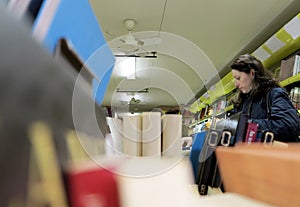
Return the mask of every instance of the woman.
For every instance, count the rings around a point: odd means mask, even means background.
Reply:
[[[274,133],[274,139],[283,142],[294,142],[298,141],[298,137],[300,125],[299,117],[285,90],[279,86],[278,82],[274,79],[269,71],[265,70],[261,62],[253,56],[246,54],[237,58],[231,65],[232,73],[235,81],[235,85],[239,91],[237,98],[234,102],[235,108],[239,111],[245,112],[249,114],[249,122],[257,123],[259,127],[258,131],[270,131]],[[269,107],[269,113],[267,112]]]

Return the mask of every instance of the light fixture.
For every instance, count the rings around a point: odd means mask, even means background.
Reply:
[[[138,93],[149,93],[149,89],[147,88],[140,90],[122,90],[118,88],[117,88],[116,92],[123,93],[133,94]]]
[[[115,65],[115,69],[120,72],[122,76],[132,80],[132,79],[136,79],[136,57],[118,57],[116,62]]]
[[[149,52],[144,52],[136,54],[128,54],[130,55],[122,54],[115,54],[116,59],[117,58],[122,57],[129,57],[144,58],[157,58],[157,52],[153,51]]]

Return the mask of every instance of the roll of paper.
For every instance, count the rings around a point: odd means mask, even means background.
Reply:
[[[132,156],[142,156],[142,117],[141,115],[137,115],[133,116],[128,115],[123,117],[123,152],[125,155]]]
[[[114,150],[116,154],[121,154],[122,152],[122,148],[123,142],[122,144],[123,136],[123,123],[121,119],[109,117],[106,117],[107,123],[110,129],[113,142]]]
[[[162,127],[163,125],[162,134],[162,155],[165,156],[180,156],[182,153],[181,147],[182,127],[182,116],[177,114],[167,114],[162,117]]]
[[[160,156],[161,154],[161,113],[159,112],[143,112],[142,115],[142,156]]]

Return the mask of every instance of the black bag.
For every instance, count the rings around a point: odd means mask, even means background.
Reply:
[[[199,157],[199,174],[198,172],[199,177],[196,181],[198,184],[198,190],[201,195],[207,195],[208,187],[222,187],[222,182],[215,153],[216,146],[233,146],[235,143],[237,138],[240,139],[239,136],[243,136],[244,130],[239,129],[239,127],[243,127],[243,124],[247,124],[247,120],[243,121],[241,120],[241,116],[244,120],[246,116],[242,116],[240,112],[231,117],[226,119],[222,119],[218,121],[214,120],[213,119],[213,123],[216,122],[216,124],[212,124],[211,128],[207,132],[202,150]]]
[[[217,145],[219,144],[221,136],[220,135],[221,132],[213,129],[209,129],[206,135],[205,142],[199,157],[199,168],[198,190],[201,196],[202,195],[206,195],[208,191],[208,186],[212,186],[213,180],[212,172],[216,165],[216,157],[214,151]]]
[[[208,191],[208,187],[220,187],[224,191],[222,183],[222,179],[220,174],[216,157],[215,152],[216,147],[221,146],[230,147],[235,145],[236,143],[245,141],[246,134],[248,126],[249,112],[239,112],[225,119],[219,121],[209,129],[206,135],[205,142],[199,157],[199,177],[196,181],[198,184],[198,190],[201,195],[206,195]],[[274,138],[274,134],[270,131],[265,130],[263,131],[257,131],[256,142],[272,143]],[[268,114],[270,114],[269,92],[267,95],[267,106]]]

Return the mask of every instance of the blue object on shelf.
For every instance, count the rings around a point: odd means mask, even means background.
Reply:
[[[194,134],[194,140],[191,148],[190,155],[190,159],[192,166],[195,182],[197,179],[198,175],[199,159],[200,153],[203,147],[204,141],[205,141],[206,131],[202,131],[204,132],[201,132]]]
[[[72,45],[73,49],[78,55],[90,71],[94,78],[92,92],[95,102],[100,105],[102,102],[110,80],[111,75],[115,62],[115,58],[105,39],[98,21],[90,4],[89,0],[82,0],[78,1],[68,0],[54,0],[50,1],[44,1],[34,22],[33,27],[33,33],[50,53],[53,54],[58,43],[61,38],[67,39]]]

